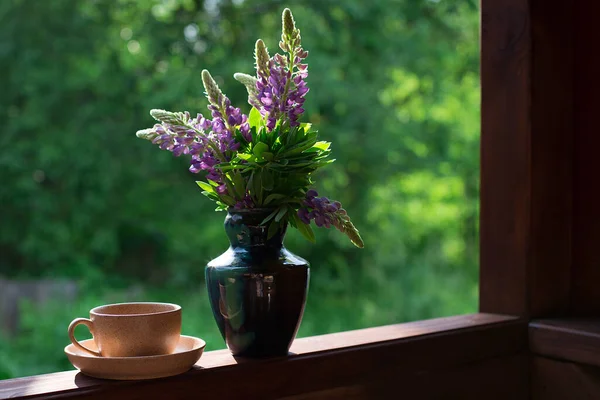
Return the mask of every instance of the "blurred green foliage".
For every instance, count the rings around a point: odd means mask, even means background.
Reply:
[[[286,243],[291,250],[312,262],[311,289],[300,336],[476,311],[477,302],[479,133],[478,12],[475,0],[310,0],[285,2],[273,0],[5,0],[0,3],[0,115],[3,125],[0,137],[0,275],[15,279],[48,277],[79,279],[83,292],[77,304],[49,304],[41,308],[23,301],[21,331],[17,337],[0,339],[0,378],[71,368],[61,351],[67,343],[66,325],[98,304],[126,300],[166,300],[184,305],[184,333],[205,337],[211,349],[224,347],[213,322],[204,293],[203,266],[228,246],[221,226],[225,214],[213,212],[214,205],[200,194],[185,158],[177,159],[136,138],[134,132],[152,123],[148,110],[158,108],[206,112],[200,70],[207,67],[233,102],[247,112],[245,88],[232,78],[233,72],[253,72],[253,44],[260,36],[271,49],[278,45],[281,10],[291,7],[309,54],[307,117],[319,130],[322,140],[332,141],[335,164],[319,173],[317,190],[343,203],[365,240],[365,250],[355,249],[342,235],[318,229],[316,246],[310,244],[291,231]],[[142,288],[131,293],[132,284]]]

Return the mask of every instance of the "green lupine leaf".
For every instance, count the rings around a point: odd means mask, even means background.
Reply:
[[[254,175],[255,171],[253,170],[251,173],[246,185],[246,190],[251,193],[251,197],[252,196],[255,203],[259,200],[256,199],[258,199],[256,194],[254,191],[253,180],[254,182]]]
[[[253,154],[257,156],[257,157],[261,157],[263,152],[267,151],[269,150],[269,146],[265,143],[261,141],[254,146],[253,150]]]
[[[235,193],[235,190],[233,184],[226,174],[223,176],[223,180],[227,188],[227,192],[232,195],[236,194]],[[222,197],[223,197],[223,195],[219,195]],[[235,205],[235,202],[234,203]]]
[[[265,160],[269,161],[272,161],[274,157],[273,153],[264,151],[266,152],[264,152],[263,151],[262,156]]]
[[[268,205],[269,204],[273,201],[282,199],[286,197],[285,195],[276,193],[271,193],[273,194],[268,195],[265,200],[264,205]]]
[[[237,172],[232,174],[232,179],[236,195],[237,195],[239,199],[242,199],[245,195],[245,184],[242,176],[241,173]]]
[[[292,145],[292,141],[297,137],[298,132],[303,131],[303,129],[302,128],[298,129],[298,128],[294,130],[290,130],[286,138],[285,143],[286,146]]]
[[[278,212],[276,216],[275,217],[275,221],[277,222],[281,221],[281,220],[285,215],[288,211],[288,208],[286,207],[280,207]]]
[[[336,159],[332,159],[330,160],[320,161],[314,164],[318,167],[321,167],[332,163],[336,161]]]
[[[250,127],[250,132],[252,140],[253,145],[254,144],[258,142],[257,138],[258,138],[258,131],[264,128]]]
[[[261,183],[264,189],[268,191],[269,191],[273,190],[274,184],[274,180],[272,172],[267,168],[263,168],[261,172]]]
[[[244,153],[241,153],[237,154],[237,157],[243,160],[249,160],[253,158],[254,158],[254,156],[250,154]]]
[[[248,116],[248,122],[251,127],[260,127],[264,125],[264,122],[260,113],[255,107],[252,107],[252,108]]]
[[[282,157],[287,157],[294,154],[300,153],[307,149],[311,148],[316,142],[316,138],[312,139],[309,139],[299,143],[289,148],[286,152],[282,154]]]
[[[304,122],[306,123],[301,123],[300,126],[304,131],[308,132],[310,131],[312,127],[312,123],[310,123]]]
[[[302,128],[297,131],[295,137],[295,142],[299,142],[304,139],[308,136],[308,132],[304,129]]]
[[[277,208],[262,221],[261,221],[260,225],[264,225],[276,216],[279,210],[279,208]]]
[[[236,129],[234,134],[236,141],[242,145],[238,151],[240,151],[244,149],[247,146],[248,142],[242,134],[240,130],[238,129]]]
[[[223,202],[229,206],[234,206],[236,202],[234,198],[230,196],[226,195],[222,194],[224,195],[219,195],[219,196]]]
[[[239,167],[239,165],[229,165],[225,166],[217,165],[214,167],[224,172],[228,172],[232,170],[240,168]],[[211,182],[213,181],[208,181]],[[217,185],[218,187],[218,184]]]
[[[203,191],[201,193],[212,200],[217,201],[219,201],[220,200],[217,194],[213,192]]]
[[[325,151],[328,150],[331,144],[331,142],[322,141],[319,141],[312,147],[318,149]]]
[[[279,231],[281,224],[277,222],[273,221],[272,221],[269,226],[267,234],[267,239],[270,239]]]
[[[261,130],[258,136],[259,136],[259,142],[261,142],[266,143],[268,140],[268,132],[267,134],[266,130]]]
[[[215,192],[213,186],[205,182],[201,181],[196,181],[197,185],[205,191],[210,193]]]
[[[215,210],[216,211],[226,211],[228,208],[228,206],[220,201],[216,201],[217,207]]]
[[[314,232],[311,227],[311,226],[303,223],[298,216],[297,213],[292,213],[291,217],[294,221],[296,227],[301,234],[309,241],[313,243],[317,242],[316,241]]]
[[[254,171],[253,188],[255,195],[259,205],[263,205],[263,197],[262,176],[262,169]]]

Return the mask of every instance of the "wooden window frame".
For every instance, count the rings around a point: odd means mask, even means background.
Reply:
[[[572,45],[587,32],[573,22],[582,11],[571,3],[554,0],[481,0],[481,197],[480,220],[480,313],[338,333],[295,340],[289,357],[260,360],[236,360],[226,351],[207,352],[191,372],[175,377],[149,381],[121,382],[92,379],[74,371],[0,381],[0,398],[41,398],[130,399],[160,397],[178,399],[217,395],[222,398],[276,398],[297,399],[320,398],[386,398],[399,391],[405,396],[487,399],[525,399],[538,387],[545,366],[544,356],[589,363],[588,349],[600,347],[600,324],[594,337],[588,325],[566,320],[529,321],[534,318],[576,315],[600,311],[600,299],[587,279],[598,277],[588,256],[591,246],[578,236],[591,231],[584,214],[594,210],[584,201],[585,171],[577,160],[586,156],[586,141],[576,142],[574,132],[592,127],[574,123],[576,114],[574,100],[585,83],[573,79],[578,50]],[[555,343],[570,339],[567,350]]]

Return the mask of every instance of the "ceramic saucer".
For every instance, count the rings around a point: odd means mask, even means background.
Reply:
[[[70,362],[84,374],[90,376],[98,378],[120,380],[132,380],[151,379],[177,375],[188,371],[198,361],[202,354],[206,344],[202,339],[182,335],[174,353],[166,355],[162,355],[139,357],[97,357],[78,349],[72,344],[66,346],[64,350]],[[93,350],[97,350],[94,339],[80,341],[85,346]]]

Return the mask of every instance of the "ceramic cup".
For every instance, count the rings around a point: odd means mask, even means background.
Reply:
[[[69,337],[74,346],[93,355],[108,357],[133,357],[170,354],[174,352],[181,335],[181,307],[175,304],[163,303],[121,303],[96,307],[90,311],[90,319],[84,318],[78,318],[72,321],[68,329]],[[90,331],[99,351],[88,349],[77,341],[74,336],[75,327],[80,324],[87,326]]]

